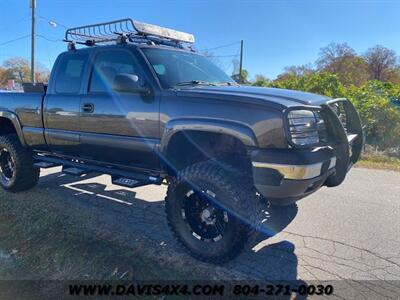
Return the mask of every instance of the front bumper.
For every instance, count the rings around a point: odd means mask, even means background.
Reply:
[[[259,193],[265,197],[274,204],[281,205],[288,205],[318,190],[325,182],[327,178],[336,172],[336,159],[331,148],[327,147],[312,151],[308,150],[283,149],[277,150],[255,150],[250,153],[252,162],[254,183]]]
[[[254,184],[260,194],[274,204],[283,205],[288,205],[314,192],[324,185],[332,188],[342,183],[350,169],[359,159],[364,141],[360,118],[353,105],[345,99],[334,99],[321,106],[321,110],[331,142],[330,145],[312,149],[266,149],[251,150],[250,155],[252,163]],[[342,107],[340,112],[336,110],[336,106]]]

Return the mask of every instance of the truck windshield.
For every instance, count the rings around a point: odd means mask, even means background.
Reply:
[[[164,49],[144,48],[143,51],[153,68],[164,88],[170,88],[187,86],[206,85],[232,85],[236,84],[230,77],[207,58],[198,54],[188,52]]]

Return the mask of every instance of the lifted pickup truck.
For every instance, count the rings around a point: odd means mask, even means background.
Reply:
[[[288,90],[242,86],[236,83],[207,59],[192,49],[194,37],[189,34],[131,20],[126,19],[111,22],[67,29],[68,51],[60,55],[54,65],[48,87],[43,85],[30,85],[30,92],[0,94],[0,183],[3,188],[12,192],[24,191],[35,186],[38,181],[40,168],[63,166],[63,172],[79,176],[93,171],[111,175],[114,184],[132,188],[149,184],[168,184],[166,211],[169,224],[179,242],[200,260],[218,263],[228,261],[237,255],[243,247],[249,231],[260,230],[269,205],[289,205],[325,186],[332,187],[341,184],[352,165],[359,159],[363,142],[363,137],[359,116],[351,103],[345,99],[330,99],[320,95]],[[76,49],[77,43],[88,46]]]

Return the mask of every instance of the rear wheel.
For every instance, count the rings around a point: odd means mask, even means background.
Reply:
[[[33,157],[31,152],[23,147],[16,135],[6,135],[4,136],[0,136],[0,185],[5,189],[12,192],[18,192],[27,190],[34,187],[38,182],[40,170],[33,167]]]
[[[244,246],[247,239],[249,228],[256,225],[262,213],[261,205],[252,187],[243,183],[235,177],[235,173],[212,161],[208,161],[195,164],[181,171],[169,186],[166,201],[166,210],[169,225],[180,243],[195,257],[203,261],[217,263],[223,263],[232,259],[240,253]]]

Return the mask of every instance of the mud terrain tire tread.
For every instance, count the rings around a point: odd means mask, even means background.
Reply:
[[[166,210],[168,223],[177,240],[181,246],[186,249],[196,258],[202,261],[217,264],[222,264],[236,257],[242,250],[247,240],[249,230],[252,226],[256,226],[259,221],[260,211],[265,207],[256,195],[253,187],[243,183],[235,176],[235,172],[229,171],[220,164],[214,161],[204,161],[192,165],[179,172],[171,181],[167,192],[166,201]],[[250,221],[248,224],[235,217],[237,224],[237,232],[230,243],[231,247],[218,255],[212,257],[200,254],[187,243],[180,235],[179,230],[182,230],[181,225],[175,222],[173,216],[175,205],[179,200],[176,194],[179,185],[198,181],[211,182],[222,191],[230,196],[229,203],[222,203],[234,211],[239,211],[244,220]]]
[[[18,138],[15,134],[6,135],[0,136],[0,147],[5,148],[9,151],[13,159],[15,166],[15,170],[16,174],[14,179],[9,184],[5,184],[0,181],[1,185],[4,189],[14,193],[25,191],[30,189],[34,187],[37,183],[39,179],[40,171],[39,169],[33,167],[34,162],[32,153],[27,149],[22,146]]]

